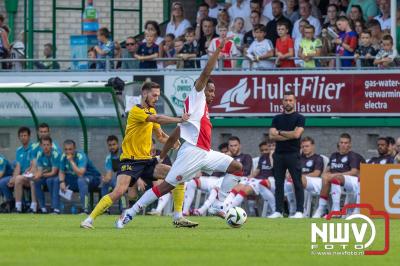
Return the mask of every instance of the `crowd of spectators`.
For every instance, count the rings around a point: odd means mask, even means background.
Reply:
[[[170,21],[166,24],[165,33],[156,21],[146,21],[142,38],[130,36],[123,40],[113,40],[111,31],[104,27],[97,32],[98,44],[88,50],[88,58],[93,60],[88,62],[88,69],[136,69],[154,69],[199,68],[203,66],[209,55],[213,53],[216,43],[222,39],[228,40],[221,53],[222,68],[247,68],[251,66],[256,69],[285,68],[301,67],[305,68],[326,67],[349,67],[356,66],[356,60],[360,58],[361,67],[391,67],[399,65],[397,50],[400,45],[398,41],[396,50],[391,34],[390,0],[232,0],[219,3],[215,0],[207,0],[198,6],[196,18],[187,17],[182,2],[172,2]],[[0,58],[21,58],[20,48],[21,41],[9,44],[8,39],[9,28],[4,23],[4,16],[0,15]],[[34,63],[37,69],[56,69],[61,66],[56,62],[45,61]],[[44,59],[51,59],[53,46],[46,44],[43,53]],[[400,29],[400,9],[397,8],[397,33]],[[1,68],[17,68],[11,63],[2,63]],[[331,56],[331,59],[314,59],[321,56]],[[338,60],[334,58],[344,56],[349,58]],[[242,59],[232,60],[234,56]],[[107,66],[106,58],[110,59]]]

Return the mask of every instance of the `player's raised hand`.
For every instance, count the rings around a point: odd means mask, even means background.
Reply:
[[[189,120],[190,116],[188,113],[184,113],[181,118],[182,122],[185,122]]]
[[[174,145],[173,148],[173,149],[178,150],[181,144],[179,140],[177,140]]]

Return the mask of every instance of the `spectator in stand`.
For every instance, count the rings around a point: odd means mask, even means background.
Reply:
[[[292,25],[300,18],[300,14],[298,10],[298,0],[287,0],[287,7],[285,11],[284,10],[283,15],[291,21]]]
[[[358,5],[353,5],[350,10],[351,10],[349,15],[348,17],[354,25],[355,21],[360,20],[364,22],[365,22],[362,11],[361,7]]]
[[[356,20],[354,23],[354,28],[358,36],[361,36],[361,33],[366,30],[366,28],[365,24],[363,20]],[[359,39],[359,43],[360,45],[360,41]]]
[[[164,50],[163,52],[164,58],[174,58],[176,54],[175,47],[175,36],[171,33],[165,36],[164,44],[163,48]],[[163,67],[166,68],[176,68],[176,61],[164,61],[163,63]]]
[[[171,19],[167,26],[166,30],[166,34],[171,33],[178,37],[185,34],[187,28],[191,27],[191,25],[189,21],[184,17],[184,11],[182,3],[178,2],[173,2],[172,5]]]
[[[246,57],[248,57],[253,63],[253,69],[269,69],[274,68],[274,63],[268,59],[274,56],[274,47],[269,39],[265,39],[266,33],[266,29],[264,25],[260,24],[254,27],[255,39],[250,46],[247,51]]]
[[[400,136],[398,139],[397,137],[396,144],[396,154],[394,160],[395,163],[399,164],[400,162]]]
[[[338,16],[346,16],[347,7],[343,7],[342,1],[340,0],[329,0],[329,4],[333,4],[337,6],[338,8]]]
[[[237,17],[234,21],[230,31],[228,32],[227,37],[227,38],[231,40],[235,43],[236,47],[239,51],[242,51],[243,40],[244,34],[244,19],[240,17]]]
[[[218,37],[218,36],[215,31],[215,27],[211,19],[209,18],[205,18],[201,23],[201,29],[202,29],[200,38],[198,41],[198,57],[203,58],[207,58],[208,56],[208,49],[211,42],[214,38]],[[205,66],[206,61],[203,60],[198,63],[198,67],[203,66],[201,67]],[[218,24],[221,25],[226,25],[224,24]]]
[[[278,37],[279,37],[277,31],[277,26],[278,22],[285,21],[289,26],[289,33],[291,36],[292,32],[292,24],[290,20],[283,15],[283,8],[284,6],[282,2],[278,0],[273,0],[272,3],[272,9],[273,19],[267,24],[266,29],[268,39],[274,44],[275,44]]]
[[[374,19],[378,20],[381,26],[382,31],[388,31],[386,32],[390,33],[391,26],[390,7],[390,0],[379,0],[379,10],[380,14],[374,17]]]
[[[205,18],[210,18],[213,22],[216,27],[218,23],[217,19],[209,16],[209,8],[208,4],[203,2],[199,5],[197,14],[196,23],[194,27],[195,29],[196,35],[196,39],[198,39],[200,38],[201,30],[201,21]]]
[[[184,61],[183,68],[187,68],[191,69],[195,68],[196,64],[196,62],[192,60],[188,60],[191,59],[196,58],[198,51],[197,43],[195,41],[195,29],[193,28],[188,28],[186,33],[185,36],[185,42],[182,49],[178,55],[177,53],[177,57],[182,58]]]
[[[150,20],[145,23],[145,31],[153,31],[156,35],[156,37],[155,44],[158,45],[159,49],[159,56],[157,56],[161,58],[164,57],[163,51],[165,50],[163,49],[164,43],[164,39],[165,38],[161,37],[161,30],[159,25],[156,21]],[[157,67],[158,69],[162,69],[163,67],[163,62],[157,62]],[[143,42],[146,42],[146,39],[144,39]]]
[[[228,9],[228,13],[231,20],[232,21],[237,17],[242,17],[245,21],[245,30],[248,31],[251,29],[250,16],[251,12],[250,5],[248,0],[236,0],[236,3],[232,3],[232,6]]]
[[[54,214],[60,214],[59,199],[59,182],[58,175],[60,159],[61,155],[59,151],[54,148],[51,137],[49,136],[43,136],[40,140],[41,151],[37,154],[37,169],[35,172],[33,179],[35,187],[36,196],[40,207],[41,213],[47,213],[45,199],[44,186],[47,184],[48,189],[50,193],[51,201],[51,207]]]
[[[239,53],[233,41],[227,39],[228,27],[223,25],[219,25],[218,27],[220,34],[220,36],[212,40],[210,45],[208,49],[209,55],[210,58],[212,55],[223,40],[225,40],[225,44],[220,53],[219,58],[225,58],[237,56]],[[235,61],[233,60],[223,60],[223,68],[234,68],[235,66]]]
[[[280,68],[294,68],[295,64],[293,59],[288,59],[294,57],[294,43],[292,39],[289,34],[289,25],[288,23],[284,21],[280,21],[277,25],[277,29],[279,37],[276,42],[275,49],[275,54],[277,58],[276,61],[276,66]]]
[[[255,39],[254,28],[258,25],[260,24],[260,13],[256,11],[252,11],[251,16],[250,14],[250,19],[252,26],[252,30],[249,31],[244,34],[243,41],[244,53],[246,53],[246,50],[251,44],[254,40]]]
[[[89,213],[89,207],[88,202],[89,196],[89,192],[97,189],[100,183],[100,178],[101,174],[99,172],[94,166],[85,153],[76,150],[76,143],[72,140],[66,140],[64,143],[64,152],[61,157],[60,161],[59,174],[60,189],[65,192],[68,188],[75,192],[79,191],[82,211],[81,213]]]
[[[266,17],[270,20],[273,20],[275,16],[273,15],[273,11],[272,4],[274,0],[263,0],[263,10],[262,15]],[[277,0],[282,3],[282,12],[286,10],[286,1],[283,1]]]
[[[337,6],[333,4],[330,4],[327,9],[327,15],[325,19],[325,22],[322,27],[323,29],[327,29],[329,27],[332,29],[336,29],[336,22],[338,18],[339,11]]]
[[[337,27],[339,31],[339,37],[334,41],[336,45],[336,54],[340,56],[353,56],[356,48],[357,48],[358,43],[357,32],[353,31],[350,25],[350,22],[347,17],[342,16],[338,19],[337,23]],[[354,59],[342,59],[341,62],[341,67],[350,67],[354,65]]]
[[[179,36],[181,37],[175,38],[174,43],[174,48],[176,55],[179,54],[181,54],[184,46],[185,42],[186,41],[184,36]],[[175,62],[175,68],[183,68],[183,61],[177,61],[179,62]]]
[[[209,7],[209,12],[208,16],[213,18],[217,18],[220,12],[224,9],[223,5],[222,5],[218,3],[217,4],[217,0],[205,0],[205,3],[207,3]]]
[[[357,5],[359,5],[361,8],[363,16],[364,21],[368,21],[372,19],[376,16],[378,15],[377,0],[350,0],[349,5],[348,3],[347,15],[349,15],[352,9],[352,6]]]
[[[8,39],[8,34],[6,25],[4,25],[4,18],[0,13],[0,59],[5,59],[9,57],[10,53],[10,45]],[[1,64],[0,65],[0,69],[5,68],[7,67],[3,67],[3,63]]]
[[[400,8],[398,8],[397,11],[397,25],[396,29],[397,43],[396,41],[397,45],[397,51],[400,51]]]
[[[155,45],[156,37],[156,33],[153,31],[147,31],[146,33],[145,31],[145,36],[146,42],[140,43],[139,47],[137,52],[134,57],[140,61],[139,66],[139,68],[144,69],[157,69],[157,63],[154,59],[158,57],[159,55],[159,47],[156,43]]]
[[[122,64],[121,60],[118,59],[122,58],[122,49],[120,43],[118,41],[114,41],[114,65],[115,69],[120,69]]]
[[[218,20],[217,26],[220,25],[228,25],[229,27],[230,23],[230,19],[228,11],[225,9],[223,9],[218,15],[217,21]],[[219,34],[218,31],[217,34]]]
[[[262,15],[262,8],[261,4],[259,0],[251,0],[250,3],[250,8],[251,12],[255,11],[261,14],[260,17],[260,22],[258,23],[265,25],[270,21],[266,16]]]
[[[88,60],[89,58],[88,65],[88,69],[96,69],[96,63],[95,59],[97,58],[97,54],[95,49],[94,47],[90,47],[88,50]]]
[[[365,30],[360,34],[360,39],[361,45],[356,49],[355,54],[355,58],[357,59],[361,56],[367,58],[365,59],[361,59],[361,66],[364,67],[372,67],[373,65],[374,59],[371,57],[374,57],[377,53],[377,51],[372,47],[371,36],[371,32],[367,30]]]
[[[110,40],[111,35],[108,29],[104,27],[98,30],[97,34],[98,44],[95,48],[97,54],[97,58],[99,59],[114,58],[114,45],[113,41]],[[106,61],[102,60],[103,61],[97,61],[97,69],[102,69],[102,70],[106,69]],[[113,68],[113,63],[111,60],[110,64],[110,68]]]
[[[379,50],[381,47],[381,42],[383,37],[383,33],[381,29],[380,23],[377,20],[373,19],[367,23],[367,29],[371,31],[372,41],[371,40],[373,46],[375,50]]]
[[[36,61],[34,64],[36,68],[41,69],[59,69],[60,67],[59,63],[55,61],[46,61],[40,62]],[[52,59],[53,53],[53,45],[50,43],[45,43],[43,51],[44,59]]]
[[[318,37],[320,35],[321,31],[321,25],[319,19],[311,15],[311,9],[312,7],[310,3],[306,1],[302,2],[301,2],[299,7],[300,11],[301,19],[306,19],[310,24],[314,26],[315,29],[315,33],[314,37]],[[295,22],[295,23],[293,27],[293,31],[292,36],[295,39],[301,36],[299,29],[299,27],[300,19]]]
[[[314,0],[299,0],[299,5],[302,4],[300,3],[309,2],[311,7],[311,15],[316,18],[317,18],[320,22],[322,18],[322,14],[321,11],[318,7],[314,2],[317,2]]]
[[[374,65],[375,65],[382,68],[389,67],[393,67],[397,65],[396,61],[397,53],[396,49],[393,46],[393,39],[391,35],[384,35],[382,39],[381,49],[379,51],[376,56],[374,61]]]
[[[389,147],[388,146],[388,150],[387,154],[393,157],[395,157],[397,153],[396,148],[396,141],[393,137],[389,136],[388,136],[384,139],[387,139]]]
[[[304,38],[301,40],[300,45],[299,52],[299,56],[304,62],[304,67],[307,68],[315,68],[316,66],[316,60],[313,58],[320,56],[322,44],[319,38],[314,38],[314,34],[315,30],[313,25],[306,25],[304,28]]]
[[[18,34],[16,39],[11,45],[11,58],[16,59],[25,59],[25,54],[24,33],[23,31]],[[14,61],[12,62],[11,63],[11,68],[15,71],[20,71],[24,69],[25,67],[25,62],[22,62]]]
[[[121,68],[124,69],[138,69],[139,67],[139,62],[135,59],[135,55],[138,50],[139,45],[137,40],[133,37],[128,37],[125,42],[125,47],[127,48],[123,50],[122,54],[122,58],[127,59],[132,59],[130,60],[126,60],[122,61],[122,65]]]
[[[12,177],[13,173],[13,170],[11,165],[7,159],[1,153],[0,156],[0,196],[3,196],[6,201],[4,205],[6,208],[7,212],[8,212],[12,209],[13,205],[12,200],[12,195],[11,193],[7,187],[7,184]],[[5,190],[7,191],[3,192],[3,187],[4,187],[8,189]]]
[[[304,30],[305,26],[310,25],[308,21],[306,19],[302,19],[301,21],[300,19],[299,27],[301,35],[302,36],[300,36],[294,40],[294,45],[295,57],[297,58],[301,57],[299,55],[300,44],[303,38],[305,38],[304,34]],[[300,59],[296,59],[295,62],[296,66],[300,67],[304,67],[304,61]]]

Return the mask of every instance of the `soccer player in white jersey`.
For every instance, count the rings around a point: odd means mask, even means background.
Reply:
[[[242,164],[236,161],[231,157],[222,153],[211,150],[211,135],[212,126],[208,111],[208,104],[211,104],[215,96],[215,87],[213,82],[209,77],[218,58],[220,52],[224,45],[224,41],[222,41],[216,51],[209,59],[206,66],[188,96],[184,102],[184,111],[190,115],[189,120],[181,124],[173,133],[170,137],[171,141],[180,136],[185,140],[179,151],[176,159],[165,179],[161,184],[146,191],[142,197],[130,208],[124,211],[116,223],[116,228],[123,228],[138,213],[145,207],[172,190],[179,184],[191,180],[198,171],[211,172],[218,171],[231,173],[237,175],[241,175],[242,169]],[[169,146],[170,141],[165,144]]]

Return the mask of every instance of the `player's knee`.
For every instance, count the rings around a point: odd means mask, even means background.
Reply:
[[[21,175],[17,175],[19,176],[16,176],[15,181],[15,185],[22,185],[24,183],[25,177]]]

